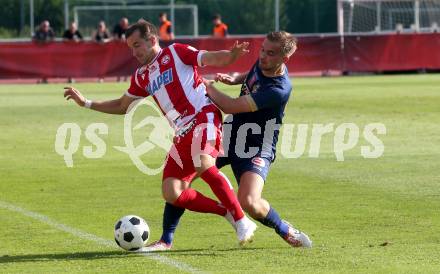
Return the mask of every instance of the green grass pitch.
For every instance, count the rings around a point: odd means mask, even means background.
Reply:
[[[344,77],[336,78],[294,78],[295,90],[286,110],[285,123],[301,124],[354,123],[361,129],[369,123],[384,123],[388,134],[379,136],[385,147],[384,155],[377,159],[364,159],[359,151],[366,142],[362,137],[355,147],[344,154],[346,160],[338,163],[333,152],[334,133],[323,136],[319,158],[310,158],[307,153],[310,142],[310,131],[307,139],[306,154],[297,159],[285,159],[279,154],[266,183],[264,195],[284,218],[309,234],[315,245],[309,250],[290,248],[272,231],[260,224],[253,243],[246,248],[239,248],[233,231],[225,220],[216,216],[186,212],[176,233],[173,251],[153,256],[128,254],[114,244],[108,245],[64,230],[43,218],[33,218],[4,205],[10,205],[43,215],[60,225],[113,242],[113,225],[119,217],[130,214],[140,215],[146,219],[151,229],[151,241],[160,237],[163,202],[161,195],[161,175],[147,176],[138,171],[127,155],[116,150],[112,146],[123,146],[123,117],[103,114],[80,108],[62,98],[63,85],[0,85],[0,273],[59,273],[63,272],[88,273],[174,273],[185,272],[244,273],[438,273],[440,269],[440,75],[413,75],[407,76]],[[79,149],[73,156],[73,168],[66,167],[63,158],[54,151],[55,137],[59,125],[67,122],[78,123],[82,130]],[[82,148],[90,144],[83,133],[90,123],[107,123],[110,132],[101,136],[108,148],[102,158],[90,159],[83,156]],[[90,99],[116,98],[126,90],[128,83],[75,84]],[[143,156],[143,161],[151,167],[161,166],[166,152],[158,148]],[[205,183],[197,179],[192,185],[213,198]],[[147,126],[135,134],[138,143],[149,134]],[[223,88],[231,94],[238,94],[239,87]],[[225,168],[225,173],[232,179],[230,168]]]

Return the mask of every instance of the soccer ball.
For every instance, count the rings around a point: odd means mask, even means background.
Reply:
[[[122,248],[128,251],[134,251],[142,247],[147,243],[150,233],[148,225],[145,220],[140,217],[133,215],[129,215],[121,218],[115,225],[114,235],[116,243]]]

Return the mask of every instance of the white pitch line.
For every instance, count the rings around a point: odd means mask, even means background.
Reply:
[[[46,216],[36,212],[30,211],[6,202],[0,200],[0,207],[7,210],[20,213],[24,215],[39,221],[57,229],[61,231],[66,232],[79,238],[91,241],[107,247],[113,247],[116,245],[113,241],[76,229],[55,221]],[[191,266],[181,262],[168,258],[168,257],[152,253],[136,253],[152,259],[164,264],[178,269],[184,271],[191,273],[204,273],[199,270],[194,268]]]

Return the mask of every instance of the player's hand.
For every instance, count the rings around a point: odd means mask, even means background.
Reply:
[[[233,85],[237,84],[235,82],[236,78],[230,75],[221,73],[217,73],[215,77],[215,81],[218,82],[220,82],[229,85]]]
[[[214,80],[210,80],[203,78],[202,77],[203,84],[207,87],[209,87],[213,85],[215,81]]]
[[[66,99],[67,100],[73,99],[79,106],[83,107],[85,104],[86,99],[85,98],[79,91],[72,87],[64,87],[65,93],[64,91],[64,96]]]
[[[230,50],[231,54],[231,58],[230,63],[234,62],[236,60],[250,51],[248,50],[249,42],[238,43],[236,40],[234,44]]]

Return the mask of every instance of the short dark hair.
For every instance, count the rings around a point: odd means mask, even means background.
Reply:
[[[165,12],[161,12],[160,14],[159,12],[159,17],[161,17],[165,15],[167,15],[167,13]]]
[[[287,32],[283,31],[275,31],[267,34],[266,38],[270,41],[272,42],[276,42],[280,43],[281,47],[281,53],[286,56],[290,56],[296,51],[297,47],[297,39],[291,34]]]
[[[212,20],[219,19],[221,19],[221,15],[219,14],[214,14],[212,18]]]
[[[158,31],[155,25],[143,19],[140,19],[135,23],[129,26],[128,30],[127,28],[125,35],[127,39],[128,38],[137,30],[139,30],[141,37],[141,38],[146,39],[153,36],[158,37]]]

